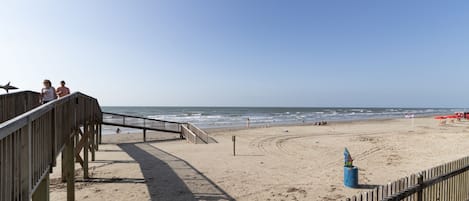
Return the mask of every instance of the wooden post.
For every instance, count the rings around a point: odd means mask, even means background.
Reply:
[[[103,143],[102,142],[102,124],[99,124],[99,130],[98,128],[99,132],[99,144]]]
[[[67,136],[65,140],[65,148],[63,153],[62,153],[64,160],[62,164],[64,167],[61,169],[66,172],[62,174],[65,175],[65,179],[67,182],[67,201],[75,201],[75,185],[74,187],[75,179],[75,167],[74,158],[75,160],[74,136],[72,135],[73,136]],[[74,135],[78,135],[78,131],[74,130]]]
[[[146,129],[143,129],[143,142],[146,142]]]
[[[41,182],[34,193],[33,192],[32,201],[49,201],[49,175],[47,172],[47,174]]]
[[[57,142],[56,141],[56,133],[59,129],[56,120],[57,122],[56,115],[57,117],[56,112],[57,114],[56,106],[55,106],[51,113],[52,117],[51,119],[52,127],[53,128],[51,131],[51,139],[50,139],[52,143],[52,150],[50,154],[52,159],[53,159],[51,166],[53,166],[49,169],[49,173],[52,173],[53,169],[56,165],[56,159],[55,152],[56,154],[55,146]]]
[[[81,139],[85,141],[84,145],[83,152],[84,153],[83,164],[84,179],[88,179],[89,178],[88,165],[88,158],[89,140],[89,124],[87,123],[85,123],[84,127],[84,131],[83,138],[85,139]]]
[[[30,195],[31,183],[31,165],[30,161],[31,155],[31,129],[32,125],[30,121],[29,120],[27,127],[27,132],[23,132],[21,135],[22,139],[21,140],[21,167],[22,165],[21,172],[21,197],[25,199],[25,200],[29,200],[31,199]],[[3,154],[0,154],[0,158],[1,156]]]
[[[75,143],[74,147],[78,147],[77,146],[80,141],[80,129],[78,126],[77,130],[78,128],[79,132],[76,132],[75,135]],[[75,162],[80,162],[77,160],[75,160]],[[76,153],[79,154],[81,153]]]
[[[88,133],[92,136],[90,136],[91,146],[86,148],[91,148],[91,161],[95,161],[95,135],[96,137],[95,132],[95,125],[93,121],[90,125],[90,133]]]
[[[423,189],[422,189],[418,191],[417,194],[417,201],[422,201],[423,199],[423,192],[422,194]],[[418,175],[417,185],[420,186],[422,183],[423,185],[423,175],[421,174]]]
[[[236,151],[235,147],[236,141],[236,136],[232,136],[233,146],[233,156],[236,156]]]
[[[32,121],[30,120],[28,120],[28,156],[29,154],[28,161],[28,183],[29,187],[28,192],[30,198],[32,199],[31,190],[33,187],[32,180],[33,176],[32,165],[33,152],[32,151],[32,138],[33,140],[32,131]]]
[[[66,182],[67,181],[66,178],[66,163],[65,159],[64,152],[62,152],[61,157],[61,164],[62,162],[61,169],[61,179],[62,183]]]
[[[96,151],[99,150],[99,142],[100,144],[99,137],[99,125],[97,122],[95,125],[95,145]]]

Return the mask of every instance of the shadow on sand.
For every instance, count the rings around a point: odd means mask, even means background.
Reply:
[[[204,175],[184,160],[146,143],[127,143],[117,145],[136,161],[140,164],[140,167],[145,179],[152,201],[161,200],[175,201],[204,200],[235,200]]]
[[[366,184],[360,184],[354,189],[367,189],[371,190],[376,188],[380,186],[381,185]]]

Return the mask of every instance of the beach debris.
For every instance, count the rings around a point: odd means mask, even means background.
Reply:
[[[3,88],[8,94],[9,92],[9,90],[14,90],[19,88],[10,85],[10,82],[7,83],[7,84],[3,86],[1,85],[0,84],[0,88]]]
[[[315,122],[314,125],[321,126],[326,125],[329,123],[326,121],[321,121],[319,122]]]
[[[344,150],[344,167],[353,167],[353,160],[350,153],[346,147]]]
[[[286,129],[285,131],[284,129],[284,132],[288,132],[290,131]]]
[[[236,156],[236,147],[235,149],[236,145],[236,136],[232,136],[233,148],[233,156]]]

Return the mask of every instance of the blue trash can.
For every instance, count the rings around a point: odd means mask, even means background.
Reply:
[[[358,186],[358,168],[354,166],[352,167],[344,167],[344,185],[351,188],[357,188]]]

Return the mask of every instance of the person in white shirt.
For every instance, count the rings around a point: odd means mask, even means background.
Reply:
[[[44,104],[54,100],[57,99],[56,91],[54,87],[52,87],[51,82],[51,81],[46,79],[43,83],[44,84],[44,88],[42,88],[41,93],[41,103]]]

